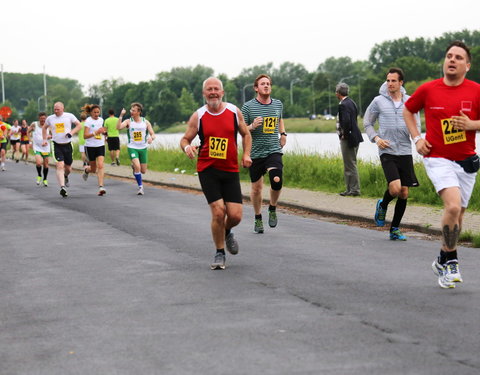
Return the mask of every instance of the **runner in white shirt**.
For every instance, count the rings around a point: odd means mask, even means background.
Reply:
[[[48,187],[48,180],[47,180],[49,169],[49,157],[51,153],[50,143],[48,142],[46,146],[43,145],[43,126],[45,123],[47,116],[45,112],[40,112],[38,115],[38,121],[33,122],[30,126],[28,131],[29,137],[32,141],[33,145],[33,149],[35,156],[37,175],[36,184],[39,185],[43,182],[43,186]],[[51,138],[51,134],[47,134],[47,140]],[[43,179],[42,176],[42,165],[43,167]]]
[[[57,180],[61,188],[59,193],[63,197],[69,196],[66,189],[69,185],[68,177],[71,172],[71,166],[73,162],[73,152],[71,144],[71,139],[73,135],[79,132],[82,126],[78,120],[73,114],[65,112],[63,103],[58,102],[54,104],[54,114],[47,118],[44,126],[42,135],[43,141],[42,145],[46,146],[48,142],[47,139],[47,131],[49,127],[52,134],[53,144],[53,153],[56,160],[56,172]],[[72,125],[76,125],[73,129]]]
[[[19,125],[18,120],[15,120],[10,130],[10,140],[12,152],[12,156],[11,159],[16,161],[18,164],[19,160],[15,158],[15,154],[16,152],[20,152],[20,136],[21,136],[20,132],[21,128]]]
[[[89,161],[89,165],[85,167],[83,177],[85,181],[87,180],[89,173],[97,173],[98,182],[99,186],[98,195],[102,196],[107,193],[104,188],[104,167],[105,145],[105,134],[107,130],[103,125],[105,121],[100,116],[100,109],[99,105],[93,104],[86,105],[81,109],[89,116],[86,120],[84,126],[85,150]]]

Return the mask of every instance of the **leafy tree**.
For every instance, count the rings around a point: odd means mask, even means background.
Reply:
[[[197,103],[195,101],[191,92],[190,92],[185,88],[183,88],[182,91],[179,101],[179,109],[181,118],[179,120],[185,121],[188,120],[191,115],[198,107]]]
[[[29,100],[27,106],[25,107],[23,117],[28,121],[26,122],[30,123],[37,120],[39,110],[37,101],[33,100]]]
[[[441,64],[429,62],[422,58],[415,56],[404,56],[395,60],[392,64],[392,66],[400,67],[404,71],[405,75],[405,80],[421,80],[427,78],[438,78],[441,74],[442,70],[442,66]],[[383,69],[386,73],[390,67]]]

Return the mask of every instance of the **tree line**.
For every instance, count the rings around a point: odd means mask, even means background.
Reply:
[[[412,39],[406,37],[375,44],[370,52],[368,60],[353,61],[350,57],[330,57],[318,65],[316,71],[310,72],[301,64],[286,62],[275,68],[272,63],[245,68],[237,77],[230,78],[225,75],[218,76],[224,82],[225,100],[241,107],[244,101],[249,100],[255,95],[252,84],[258,74],[267,72],[273,79],[273,97],[280,99],[284,104],[284,117],[307,117],[313,114],[337,113],[337,100],[334,94],[336,84],[342,80],[351,86],[350,96],[357,102],[361,115],[371,101],[378,93],[379,88],[385,79],[386,71],[393,66],[401,67],[405,73],[405,89],[411,94],[422,82],[442,77],[442,65],[446,47],[452,40],[461,40],[471,47],[473,67],[466,77],[480,83],[480,30],[463,30],[456,32],[447,32],[433,39],[418,38]],[[146,118],[160,129],[188,120],[191,113],[203,104],[202,84],[205,79],[215,74],[213,69],[202,65],[191,67],[176,67],[167,72],[159,72],[153,80],[139,83],[129,83],[121,79],[105,80],[88,88],[86,95],[81,84],[77,80],[47,76],[48,98],[48,113],[55,101],[65,102],[66,111],[79,114],[80,108],[86,103],[101,104],[105,115],[107,108],[113,108],[117,111],[135,101],[144,104]],[[43,74],[4,73],[6,103],[1,104],[10,106],[13,110],[12,119],[26,119],[31,122],[36,119],[38,110],[46,108],[43,93]]]

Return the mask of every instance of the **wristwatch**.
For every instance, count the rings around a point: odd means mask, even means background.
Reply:
[[[417,135],[417,136],[413,138],[413,141],[415,145],[420,139],[422,139],[421,135]]]
[[[280,135],[288,136],[287,135],[287,133],[285,132],[281,132]]]

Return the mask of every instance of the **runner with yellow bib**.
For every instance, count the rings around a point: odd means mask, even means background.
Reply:
[[[132,164],[133,173],[138,185],[138,195],[144,195],[142,177],[147,171],[148,156],[147,147],[155,139],[155,135],[152,126],[149,121],[142,117],[143,107],[140,103],[131,103],[130,114],[132,117],[122,122],[122,119],[126,112],[127,111],[123,108],[120,114],[117,124],[117,129],[120,130],[124,128],[128,128],[127,136],[128,140],[127,147]]]

